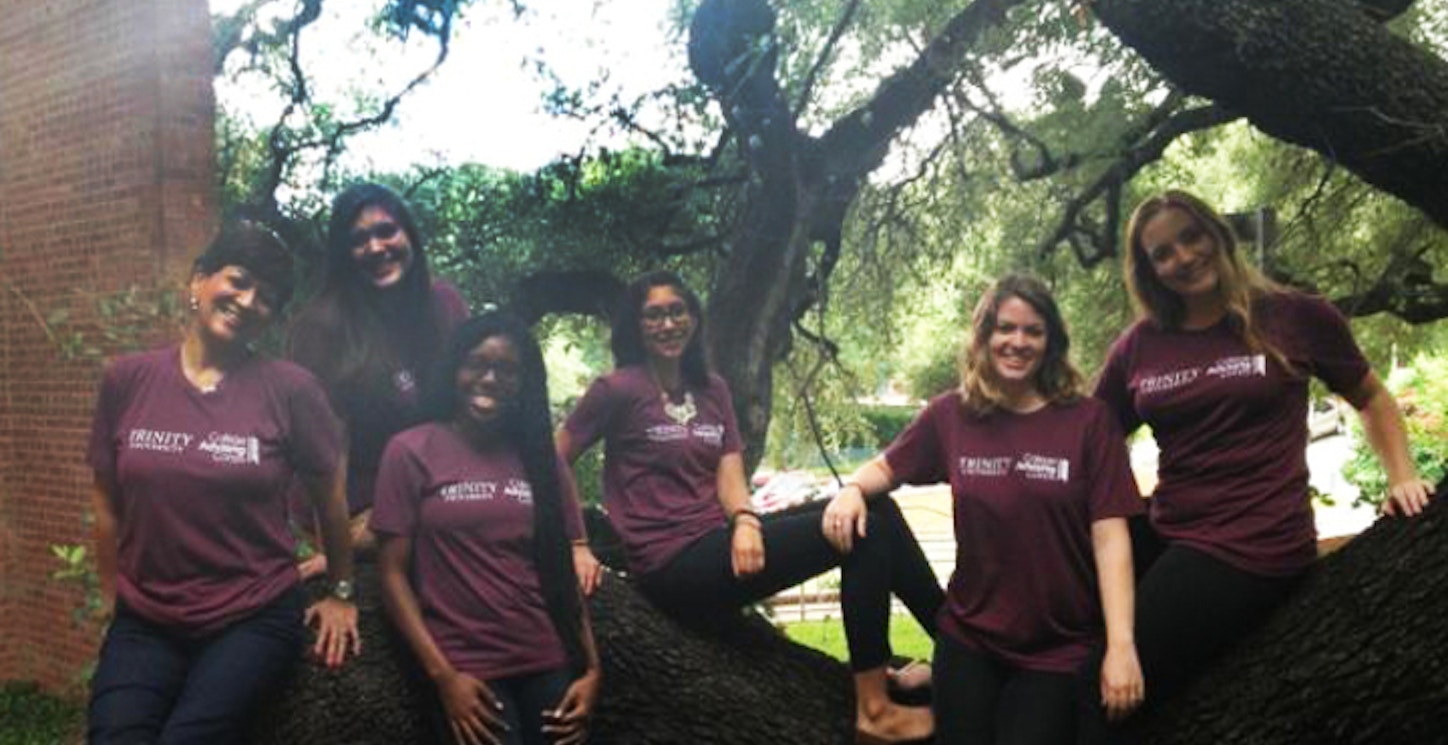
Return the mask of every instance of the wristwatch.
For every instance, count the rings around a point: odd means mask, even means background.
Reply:
[[[331,597],[340,600],[350,602],[354,599],[355,587],[352,581],[344,579],[333,583],[330,592]]]

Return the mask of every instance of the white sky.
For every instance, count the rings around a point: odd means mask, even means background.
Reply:
[[[348,150],[356,167],[367,161],[381,170],[401,170],[417,162],[475,162],[532,172],[561,153],[577,153],[588,136],[588,123],[550,117],[539,109],[544,85],[524,61],[542,56],[567,83],[577,88],[602,79],[604,69],[610,71],[604,84],[630,98],[687,76],[682,48],[671,49],[666,19],[672,0],[629,0],[596,4],[590,0],[528,0],[529,16],[517,21],[501,0],[479,0],[459,26],[448,59],[427,83],[402,100],[394,126],[355,138]],[[392,42],[376,58],[365,54],[365,46],[375,42],[355,25],[363,15],[353,5],[344,20],[334,10],[303,35],[304,66],[317,78],[322,97],[339,100],[344,91],[376,85],[379,91],[394,91],[431,63],[437,45],[416,33],[405,49]],[[257,123],[275,120],[282,102],[255,82],[237,86],[218,79],[217,98],[231,111],[247,111]],[[211,0],[212,12],[232,12],[243,0]]]

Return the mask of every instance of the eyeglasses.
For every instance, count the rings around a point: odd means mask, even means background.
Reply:
[[[351,244],[354,248],[362,246],[374,239],[384,241],[393,239],[401,230],[400,226],[390,221],[383,221],[371,225],[367,227],[354,230],[350,236]]]
[[[660,327],[667,321],[671,321],[676,324],[682,324],[690,318],[689,309],[685,303],[679,302],[664,306],[653,306],[644,308],[641,315],[644,324],[653,327]]]

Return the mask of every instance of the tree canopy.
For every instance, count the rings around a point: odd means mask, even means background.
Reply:
[[[403,188],[424,215],[440,270],[458,279],[474,299],[508,305],[529,318],[605,314],[623,281],[645,267],[668,266],[683,271],[708,299],[712,358],[732,387],[752,463],[762,456],[772,417],[803,428],[823,415],[838,429],[862,424],[840,405],[889,377],[915,380],[918,395],[946,383],[970,303],[985,281],[1007,268],[1034,271],[1053,283],[1074,329],[1078,362],[1089,372],[1130,315],[1116,267],[1123,219],[1140,196],[1168,186],[1189,187],[1228,211],[1272,207],[1277,235],[1258,249],[1267,270],[1285,282],[1321,291],[1354,317],[1387,314],[1419,326],[1448,315],[1448,289],[1434,271],[1445,262],[1444,139],[1438,128],[1448,96],[1448,12],[1436,5],[1342,0],[1098,0],[1078,6],[1047,0],[768,2],[764,0],[679,2],[678,21],[693,77],[631,102],[601,89],[539,88],[550,110],[635,134],[630,146],[593,147],[527,175],[459,163],[379,176]],[[227,199],[287,221],[302,244],[313,246],[325,196],[356,173],[339,173],[337,158],[354,134],[384,123],[448,56],[456,19],[482,3],[390,0],[358,20],[386,49],[410,45],[419,64],[384,91],[346,101],[321,100],[304,66],[308,28],[331,3],[258,0],[216,23],[218,74],[265,76],[280,98],[279,116],[268,124],[223,115],[219,137]],[[1375,352],[1421,343],[1435,332],[1376,320]],[[515,0],[506,7],[518,15],[537,0]]]

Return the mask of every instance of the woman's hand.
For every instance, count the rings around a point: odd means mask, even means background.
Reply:
[[[868,511],[863,494],[859,487],[849,483],[834,496],[824,511],[822,521],[822,531],[826,539],[841,553],[849,553],[852,549],[854,536],[865,537]]]
[[[1134,644],[1118,644],[1108,646],[1102,665],[1100,679],[1101,699],[1108,721],[1120,721],[1136,709],[1144,701],[1145,687],[1139,661]]]
[[[585,596],[591,595],[601,582],[602,566],[593,553],[587,543],[573,543],[572,548],[572,557],[577,577],[581,590]]]
[[[325,553],[317,552],[307,559],[299,562],[298,569],[302,580],[305,581],[327,573],[328,565]]]
[[[750,513],[735,515],[731,531],[731,560],[734,576],[741,578],[756,574],[764,568],[765,561],[762,523],[757,515]]]
[[[502,718],[502,708],[485,683],[470,675],[450,670],[434,680],[456,742],[465,745],[502,745],[497,732],[509,730]]]
[[[1432,495],[1433,486],[1426,481],[1417,478],[1413,478],[1403,482],[1390,486],[1387,497],[1382,506],[1382,513],[1392,516],[1400,515],[1408,517],[1419,515],[1426,507]]]
[[[591,667],[589,671],[572,683],[567,690],[554,711],[543,711],[543,732],[551,737],[555,745],[576,745],[585,741],[590,717],[596,705],[599,694],[601,677],[597,667]]]
[[[358,615],[356,606],[351,602],[328,596],[308,608],[303,619],[309,626],[315,621],[317,625],[317,638],[312,651],[328,668],[335,668],[341,665],[349,652],[354,655],[360,654],[361,644],[357,625]]]

